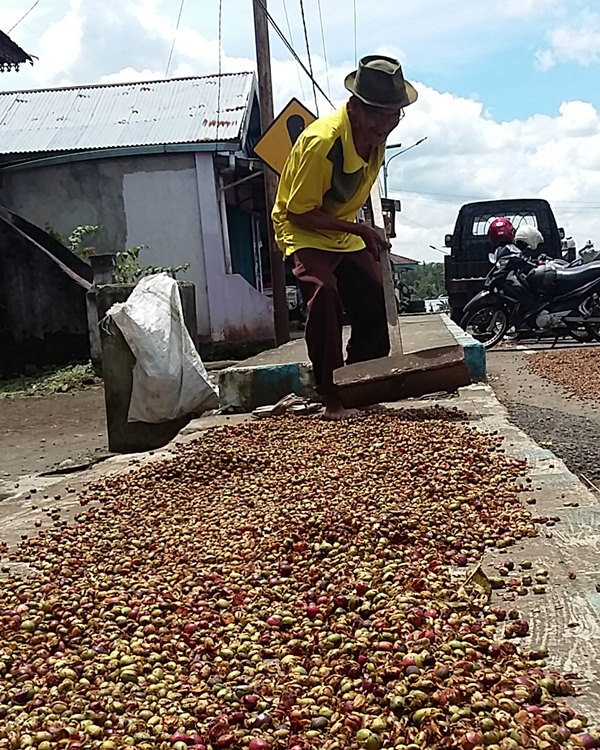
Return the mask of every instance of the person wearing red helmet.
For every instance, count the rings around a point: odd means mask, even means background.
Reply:
[[[494,264],[502,258],[512,255],[523,255],[522,251],[516,243],[516,231],[512,223],[506,217],[500,217],[493,220],[490,224],[488,231],[488,238],[492,248],[489,258],[490,262]],[[512,285],[512,291],[518,303],[513,312],[512,320],[508,332],[511,337],[518,336],[518,331],[520,323],[520,316],[521,304],[526,295],[522,286],[519,282]],[[512,274],[510,274],[506,281],[509,282]]]
[[[513,244],[515,237],[515,230],[512,224],[508,219],[501,217],[493,220],[490,225],[488,231],[488,237],[491,244],[494,249],[506,245]]]
[[[521,252],[515,245],[515,230],[511,222],[502,216],[493,220],[490,224],[488,231],[488,238],[492,247],[492,252],[490,255],[490,261],[495,262],[504,255]]]

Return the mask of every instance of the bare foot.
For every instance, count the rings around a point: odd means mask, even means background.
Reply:
[[[335,406],[327,406],[324,412],[322,418],[329,421],[342,421],[358,415],[361,412],[357,409],[347,409],[340,405]]]
[[[331,421],[341,421],[356,416],[360,413],[357,409],[348,409],[344,407],[340,399],[336,393],[324,396],[324,402],[325,410],[322,418]]]
[[[376,412],[380,412],[387,411],[387,409],[384,405],[380,404],[371,405],[360,407],[360,411],[369,413]]]

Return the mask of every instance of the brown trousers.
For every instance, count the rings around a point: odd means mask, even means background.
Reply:
[[[380,265],[366,249],[360,251],[343,253],[309,248],[302,248],[293,253],[293,272],[299,283],[308,313],[305,336],[309,357],[311,361],[317,386],[321,394],[326,395],[336,392],[333,382],[333,371],[344,365],[342,333],[344,311],[348,317],[351,327],[351,335],[348,343],[346,364],[350,364],[385,356],[389,353],[389,342]]]

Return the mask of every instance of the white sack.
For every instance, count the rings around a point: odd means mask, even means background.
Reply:
[[[208,379],[207,372],[195,347],[184,322],[182,305],[177,282],[165,273],[159,273],[141,279],[126,302],[113,304],[107,314],[119,328],[131,349],[136,361],[133,371],[133,384],[128,416],[130,422],[158,423],[171,420],[190,414],[212,409],[218,406],[217,392]]]

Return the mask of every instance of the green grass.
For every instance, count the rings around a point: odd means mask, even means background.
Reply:
[[[35,396],[42,396],[82,389],[89,385],[98,384],[102,381],[94,373],[90,362],[58,367],[49,367],[38,370],[35,374],[18,376],[10,379],[0,380],[0,399],[7,398],[19,398]]]

